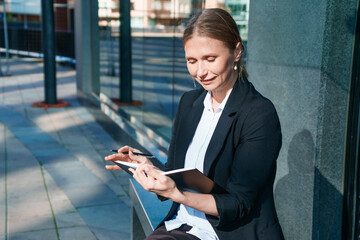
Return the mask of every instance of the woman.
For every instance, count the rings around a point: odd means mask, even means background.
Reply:
[[[120,160],[141,163],[137,170],[131,170],[135,179],[146,189],[174,202],[168,214],[160,225],[147,239],[239,239],[244,240],[267,239],[275,240],[284,238],[276,214],[273,197],[273,186],[276,170],[276,161],[281,145],[281,132],[279,120],[273,104],[257,92],[247,78],[247,74],[241,62],[243,47],[235,21],[227,12],[221,9],[206,9],[192,18],[184,31],[183,42],[189,73],[203,88],[185,93],[181,98],[173,128],[173,133],[166,166],[168,169],[189,168],[195,167],[228,191],[224,194],[205,194],[179,190],[171,178],[161,175],[161,170],[153,167],[150,161],[143,157],[134,155],[138,150],[126,146],[119,149],[119,153],[104,158],[108,161]],[[109,170],[120,169],[116,166],[106,166]],[[129,155],[121,154],[129,150]]]

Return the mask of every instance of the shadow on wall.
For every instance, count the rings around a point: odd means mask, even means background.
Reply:
[[[335,203],[321,207],[325,203],[321,203],[316,196],[316,192],[320,190],[319,183],[321,186],[321,191],[326,191],[326,194],[330,194],[337,199],[341,198],[341,194],[325,179],[315,167],[315,146],[313,138],[310,132],[306,129],[294,135],[290,143],[288,151],[288,163],[289,173],[278,181],[275,190],[275,200],[277,207],[278,216],[286,239],[295,239],[299,240],[306,239],[336,239],[339,234],[331,231],[331,227],[327,227],[328,231],[319,227],[325,225],[332,226],[340,219],[336,219],[336,210],[331,207]],[[321,220],[325,220],[326,223],[317,224],[317,219]],[[318,181],[315,181],[315,175],[318,177]],[[323,232],[320,237],[319,229]],[[327,211],[319,214],[319,211]],[[321,218],[326,216],[326,220]]]

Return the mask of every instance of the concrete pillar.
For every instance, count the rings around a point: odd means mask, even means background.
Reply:
[[[286,239],[306,240],[311,239],[341,239],[343,194],[342,187],[344,175],[344,157],[350,77],[357,6],[357,0],[305,0],[301,1],[289,0],[258,0],[250,2],[250,7],[247,58],[247,66],[250,80],[261,93],[273,101],[279,113],[283,134],[283,145],[278,162],[278,172],[275,187],[275,198],[279,217]]]
[[[76,0],[75,3],[75,43],[76,65],[77,77],[76,75],[78,93],[83,93],[87,94],[92,93],[99,94],[100,90],[99,71],[99,39],[98,16],[98,1],[94,0]]]

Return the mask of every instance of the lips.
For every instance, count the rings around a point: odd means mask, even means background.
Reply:
[[[201,83],[206,84],[208,84],[212,82],[215,78],[214,76],[214,78],[202,80],[201,81],[200,79]]]

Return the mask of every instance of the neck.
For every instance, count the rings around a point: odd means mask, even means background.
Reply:
[[[238,78],[233,78],[233,80],[229,80],[227,84],[225,85],[223,89],[216,91],[212,91],[211,93],[211,97],[213,105],[214,106],[216,104],[220,105],[224,99],[233,87],[237,79]]]

